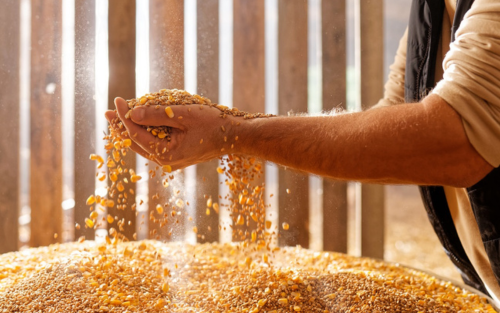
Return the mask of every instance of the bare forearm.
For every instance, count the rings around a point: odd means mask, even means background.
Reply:
[[[366,182],[462,186],[472,185],[493,168],[480,156],[470,144],[465,134],[460,117],[451,107],[438,97],[426,98],[423,103],[409,104],[371,110],[365,112],[332,116],[306,117],[284,117],[250,120],[239,129],[241,141],[238,146],[242,153],[250,154],[292,168],[338,179],[355,180]]]

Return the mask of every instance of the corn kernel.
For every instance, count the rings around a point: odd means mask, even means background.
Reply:
[[[165,111],[166,115],[170,118],[173,118],[174,117],[174,113],[171,107],[169,106],[168,105],[165,109]]]

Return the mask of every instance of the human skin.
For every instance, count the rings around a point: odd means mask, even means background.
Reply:
[[[441,185],[457,187],[469,187],[477,182],[493,169],[478,153],[470,143],[464,130],[461,118],[453,108],[437,95],[430,95],[421,102],[379,108],[356,113],[333,114],[321,116],[305,116],[246,119],[230,116],[221,119],[219,110],[215,108],[194,106],[172,106],[175,117],[170,119],[164,111],[149,107],[134,108],[130,119],[125,119],[125,113],[129,110],[125,100],[119,97],[115,99],[118,117],[122,120],[134,143],[131,148],[136,152],[162,165],[170,165],[175,170],[229,153],[253,156],[301,171],[342,180],[352,180],[369,183],[433,185]],[[159,140],[139,125],[159,126],[165,125],[173,128],[167,156],[162,159],[154,153],[150,143]],[[108,111],[105,116],[111,121],[116,117],[116,112]],[[161,150],[166,141],[158,143]],[[227,143],[222,139],[227,135]]]

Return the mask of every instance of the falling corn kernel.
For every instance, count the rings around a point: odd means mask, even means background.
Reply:
[[[250,216],[252,219],[253,220],[256,222],[258,222],[258,218],[256,213],[252,212],[251,211]]]
[[[110,224],[114,222],[114,220],[113,216],[112,216],[108,214],[107,217],[107,222]]]
[[[94,220],[97,219],[98,215],[99,214],[95,211],[94,211],[90,213],[90,218]]]
[[[171,173],[172,171],[172,167],[169,165],[163,165],[162,168],[164,172]]]
[[[243,216],[242,215],[238,215],[237,221],[236,224],[239,225],[244,225],[245,220]]]
[[[98,155],[94,154],[91,154],[90,156],[90,160],[93,160],[98,162],[99,163],[104,163],[104,161],[102,157]]]
[[[91,205],[95,203],[96,199],[94,195],[90,195],[92,196],[89,196],[86,202],[87,205]]]
[[[195,225],[192,229],[194,233],[197,233],[198,231],[198,229]]]
[[[118,180],[118,176],[113,172],[109,174],[110,180],[114,182],[116,182]]]
[[[162,214],[164,211],[163,206],[159,204],[157,204],[156,209],[156,211],[159,213],[157,214]]]
[[[124,139],[122,142],[122,146],[125,148],[129,147],[133,144],[132,143],[131,139]]]
[[[219,212],[219,207],[218,203],[213,203],[213,205],[212,205],[214,210],[218,215]]]
[[[272,225],[272,222],[270,221],[266,221],[265,223],[266,229],[270,229]]]
[[[178,208],[182,209],[184,207],[184,203],[182,199],[177,199],[175,203]]]
[[[168,105],[165,109],[165,112],[169,118],[173,118],[174,117],[174,113],[171,107],[169,106]]]
[[[208,207],[206,210],[206,215],[209,216],[210,214],[210,210]]]
[[[286,189],[286,193],[289,194],[290,194],[290,189]]]
[[[142,177],[138,175],[131,175],[130,179],[131,181],[131,182],[135,183],[140,180],[142,179]]]
[[[85,225],[86,223],[87,227],[92,228],[94,227],[94,223],[91,219],[87,218],[85,220]]]
[[[105,173],[101,173],[100,175],[99,173],[98,180],[100,181],[104,181],[106,179],[106,175]]]
[[[224,171],[221,167],[217,167],[217,171],[219,174],[223,174],[224,172]]]
[[[121,181],[117,183],[117,187],[118,191],[123,192],[125,188],[122,182]]]
[[[251,234],[251,241],[254,242],[256,241],[257,237],[257,233],[254,229]]]
[[[282,222],[282,227],[284,230],[288,230],[289,228],[289,224],[285,222],[283,224]]]
[[[207,206],[208,208],[212,207],[212,198],[210,197],[207,201]]]

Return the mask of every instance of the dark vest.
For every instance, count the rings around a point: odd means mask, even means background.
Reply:
[[[435,67],[445,5],[443,0],[414,0],[412,4],[408,30],[407,55],[405,77],[405,102],[419,102],[435,85]],[[446,199],[443,187],[439,186],[421,186],[420,190],[429,219],[446,253],[460,272],[465,283],[483,292],[487,293],[484,285],[466,254],[457,234]],[[474,215],[478,224],[484,246],[497,280],[500,284],[500,168],[496,168],[475,185],[467,189]],[[457,8],[453,23],[451,40],[455,40],[455,34],[465,14],[470,8],[474,0],[457,0]]]

